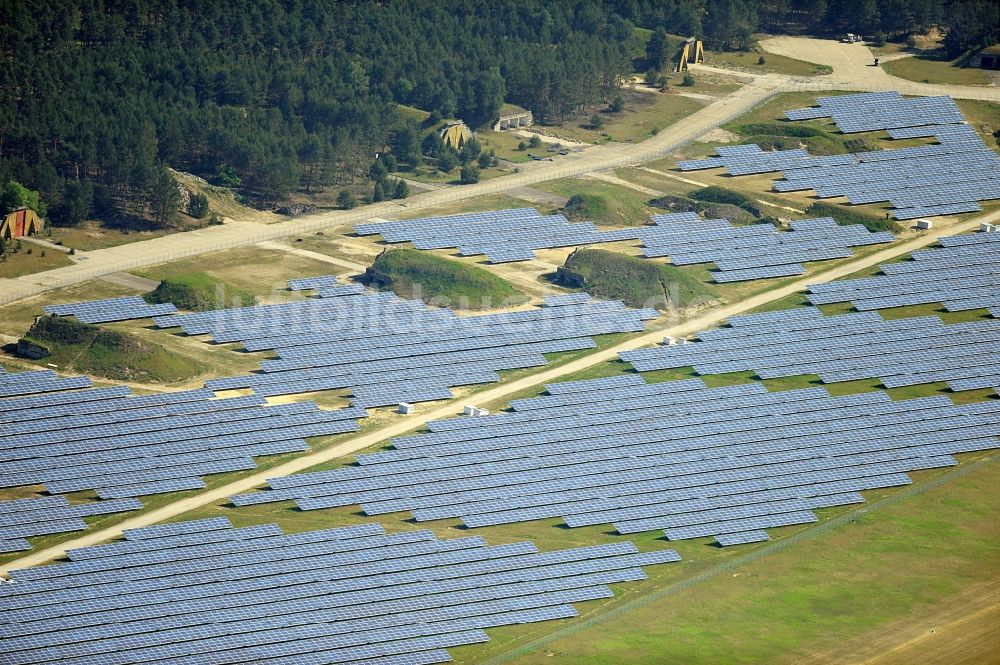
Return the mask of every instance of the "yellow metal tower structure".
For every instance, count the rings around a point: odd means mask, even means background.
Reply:
[[[704,62],[704,52],[702,40],[691,37],[685,42],[674,71],[679,72],[687,70],[689,62],[698,63]]]

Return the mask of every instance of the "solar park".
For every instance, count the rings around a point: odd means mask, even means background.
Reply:
[[[901,220],[982,210],[979,201],[1000,199],[1000,157],[985,144],[973,128],[963,123],[965,118],[950,97],[904,98],[896,91],[817,98],[817,107],[786,112],[786,118],[791,121],[831,117],[843,134],[886,130],[892,139],[931,137],[937,142],[928,145],[841,155],[812,156],[803,150],[766,151],[755,145],[726,146],[717,149],[718,157],[678,162],[682,172],[724,167],[734,176],[780,171],[785,179],[773,183],[776,192],[814,190],[820,198],[844,196],[850,205],[888,201],[893,205],[895,218]]]
[[[614,375],[579,373],[469,415],[424,421],[421,428],[293,475],[274,474],[259,490],[240,489],[224,507],[233,520],[199,510],[177,522],[126,529],[120,540],[69,550],[64,562],[10,571],[10,584],[0,578],[0,661],[7,663],[437,663],[466,658],[448,651],[497,639],[489,630],[575,617],[615,594],[610,586],[646,580],[647,566],[688,561],[759,546],[886,492],[905,488],[970,456],[1000,447],[1000,399],[961,397],[984,389],[1000,396],[1000,302],[996,294],[1000,234],[950,235],[869,277],[810,284],[803,307],[730,316],[724,326],[619,353]],[[549,367],[556,353],[596,351],[601,335],[647,333],[660,312],[560,291],[517,309],[468,316],[327,275],[288,279],[295,300],[191,313],[129,295],[44,307],[46,313],[94,324],[153,320],[149,335],[174,335],[182,344],[259,355],[259,370],[240,376],[214,375],[196,387],[147,394],[64,371],[0,371],[0,487],[34,493],[0,502],[0,552],[29,552],[33,539],[80,532],[98,517],[150,510],[150,496],[205,489],[207,476],[255,470],[263,457],[306,454],[331,443],[308,438],[356,434],[400,417],[376,408],[456,398],[455,388],[501,382],[507,371]],[[724,284],[807,274],[809,263],[850,258],[854,249],[894,242],[896,237],[825,217],[789,221],[787,230],[681,213],[655,215],[648,225],[609,230],[524,208],[355,225],[356,233],[499,264],[536,259],[536,250],[629,241],[644,258],[684,266],[715,264],[702,279]],[[818,107],[788,112],[789,121],[831,117],[843,133],[885,130],[893,140],[934,139],[927,146],[814,157],[802,150],[764,151],[755,146],[719,146],[718,157],[679,164],[681,170],[726,166],[733,176],[781,171],[775,190],[846,196],[849,203],[891,201],[898,219],[979,210],[979,201],[1000,197],[995,159],[949,98],[904,99],[895,92],[818,98]],[[545,542],[526,542],[531,524],[560,531]],[[839,385],[876,379],[885,390],[842,391]],[[776,390],[777,380],[818,376],[810,386]],[[885,317],[879,310],[925,306],[918,315]],[[934,385],[948,387],[905,397],[891,390]],[[735,384],[714,379],[737,372],[753,375]],[[923,315],[936,304],[955,317]]]
[[[967,236],[949,236],[939,239],[942,247],[914,252],[911,261],[880,266],[881,275],[865,279],[858,279],[811,285],[809,289],[809,301],[816,305],[843,302],[850,302],[856,310],[866,311],[911,305],[941,302],[946,311],[953,312],[988,307],[995,308],[1000,306],[1000,293],[996,288],[1000,275],[1000,234],[981,233]]]
[[[251,388],[256,394],[267,396],[318,391],[350,389],[353,403],[365,408],[452,398],[451,387],[500,381],[499,370],[544,366],[546,353],[596,348],[592,335],[642,331],[646,320],[657,318],[656,310],[629,310],[620,302],[596,302],[584,293],[568,298],[556,297],[531,310],[469,317],[457,317],[452,310],[431,308],[418,301],[402,299],[391,293],[366,292],[328,297],[321,286],[317,298],[298,302],[156,318],[159,328],[181,327],[189,335],[209,334],[215,343],[239,342],[249,351],[275,351],[278,358],[261,361],[261,373],[210,380],[206,385],[214,391]]]
[[[724,219],[703,219],[695,212],[653,215],[651,225],[608,231],[594,231],[592,236],[583,238],[563,230],[564,217],[554,215],[542,216],[532,209],[515,209],[463,215],[361,225],[354,227],[361,234],[381,234],[387,242],[412,241],[417,249],[437,249],[458,246],[460,255],[486,254],[491,263],[533,259],[532,249],[627,240],[641,240],[642,255],[648,258],[669,257],[674,266],[714,262],[718,269],[713,275],[714,282],[723,283],[804,274],[805,270],[801,263],[851,257],[851,248],[894,241],[893,233],[886,232],[870,232],[857,225],[841,226],[829,217],[792,221],[790,231],[781,231],[769,224],[737,226]],[[552,240],[546,244],[535,244],[523,251],[508,249],[528,240],[520,236],[525,218],[537,225],[549,225]],[[466,236],[474,231],[480,244],[475,251],[468,249]],[[476,220],[470,228],[466,226],[470,217]],[[534,217],[525,217],[526,210],[534,212]]]

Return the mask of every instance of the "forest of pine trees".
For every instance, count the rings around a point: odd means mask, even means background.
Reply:
[[[0,182],[15,180],[41,193],[54,224],[74,224],[89,217],[161,220],[175,197],[167,167],[189,171],[263,201],[277,201],[299,188],[341,186],[354,177],[364,177],[375,153],[392,144],[401,127],[396,104],[405,104],[478,126],[492,122],[504,100],[530,108],[540,122],[554,122],[610,99],[635,66],[633,55],[644,52],[634,27],[663,28],[670,34],[700,34],[715,48],[747,47],[755,30],[781,31],[787,24],[818,32],[881,30],[894,36],[937,24],[954,25],[947,48],[960,51],[997,38],[996,3],[985,0],[591,0],[420,0],[345,1],[267,0],[196,1],[187,0],[0,0],[0,33],[5,62],[0,71]]]

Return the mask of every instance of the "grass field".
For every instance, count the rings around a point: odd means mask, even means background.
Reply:
[[[82,251],[88,251],[156,238],[175,231],[131,231],[108,228],[95,221],[88,221],[76,227],[49,227],[41,238],[45,240]]]
[[[771,53],[743,52],[727,52],[705,51],[705,64],[716,67],[733,69],[741,71],[786,74],[796,76],[810,76],[828,74],[832,70],[827,66],[795,59]],[[761,57],[765,60],[764,64],[758,64]]]
[[[72,260],[63,252],[51,249],[45,249],[27,242],[22,242],[22,250],[14,252],[10,243],[3,260],[0,260],[0,278],[13,278],[66,266],[73,264]],[[30,248],[31,254],[27,253]]]
[[[530,161],[529,150],[517,150],[518,145],[522,142],[527,143],[528,139],[509,132],[498,132],[482,130],[477,132],[477,136],[485,151],[494,150],[499,158],[512,162],[521,163]],[[537,153],[540,149],[532,149],[530,152]]]
[[[991,83],[988,75],[981,69],[961,66],[955,61],[949,61],[935,55],[917,55],[887,62],[881,65],[888,74],[916,82],[938,84],[987,86]]]
[[[608,141],[637,142],[649,137],[653,132],[668,127],[705,106],[706,102],[672,93],[649,93],[624,90],[622,94],[626,101],[625,110],[620,113],[599,113],[604,120],[604,125],[599,129],[588,128],[589,119],[596,109],[573,119],[569,119],[560,124],[542,127],[548,133],[587,143],[600,143]],[[558,139],[548,139],[549,143]]]
[[[134,273],[157,281],[180,274],[203,273],[221,282],[231,284],[252,295],[267,298],[287,298],[287,280],[298,277],[331,273],[331,266],[324,262],[286,252],[256,247],[246,247],[219,251],[196,257],[177,260],[143,269]],[[224,295],[229,302],[234,299]]]

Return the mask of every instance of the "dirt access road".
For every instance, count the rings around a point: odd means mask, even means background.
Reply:
[[[1000,220],[1000,210],[950,227],[939,229],[812,276],[804,278],[722,307],[676,325],[653,329],[637,337],[562,365],[486,390],[473,396],[477,404],[494,402],[541,384],[555,382],[569,375],[617,358],[620,352],[641,348],[659,342],[664,335],[685,336],[717,325],[726,319],[804,290],[810,284],[832,281],[935,243],[940,236],[969,231],[977,228],[980,222],[995,223]],[[0,575],[14,568],[24,568],[48,563],[64,555],[66,550],[94,545],[119,536],[124,529],[141,527],[169,520],[206,505],[225,501],[231,496],[251,491],[265,484],[268,478],[294,474],[326,462],[355,453],[425,425],[428,421],[454,417],[460,413],[462,400],[453,400],[441,406],[400,419],[394,423],[323,450],[310,453],[268,470],[255,473],[235,481],[130,518],[114,526],[89,532],[79,537],[11,561],[0,567]]]

